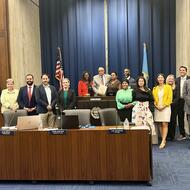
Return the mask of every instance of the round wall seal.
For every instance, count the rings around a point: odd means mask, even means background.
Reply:
[[[99,110],[102,108],[98,107],[93,107],[91,110],[91,116],[95,119],[99,119],[100,118],[99,114]]]

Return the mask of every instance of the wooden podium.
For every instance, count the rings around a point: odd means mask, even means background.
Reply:
[[[116,106],[115,96],[95,96],[91,97],[77,97],[77,108],[82,109],[92,109],[93,107],[108,108],[115,108]]]
[[[116,108],[116,105],[115,96],[96,96],[92,97],[77,97],[77,109],[91,109],[91,112],[95,111],[101,108]],[[96,126],[100,126],[101,124],[101,122],[99,118],[94,118],[96,117],[91,116],[91,124]],[[93,115],[93,114],[94,113],[90,114]]]
[[[50,134],[46,131],[18,131],[13,135],[0,135],[0,147],[1,151],[0,162],[0,180],[71,180],[106,181],[144,181],[149,182],[152,178],[152,160],[151,137],[149,129],[135,129],[127,130],[125,134],[110,134],[108,130],[110,127],[97,127],[93,129],[88,129],[70,130],[61,135],[54,135]]]

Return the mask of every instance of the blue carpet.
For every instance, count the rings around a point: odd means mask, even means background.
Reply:
[[[157,145],[153,145],[153,168],[154,178],[152,182],[152,186],[148,186],[142,183],[119,183],[115,182],[115,183],[102,182],[91,185],[87,183],[68,183],[60,182],[52,183],[54,182],[48,183],[39,183],[33,184],[28,182],[23,183],[19,182],[18,183],[12,182],[0,182],[0,190],[59,190],[63,190],[61,189],[68,190],[154,190],[190,190],[190,151],[189,146],[190,148],[190,141],[188,140],[178,142],[168,142],[166,148],[162,150],[159,150]]]

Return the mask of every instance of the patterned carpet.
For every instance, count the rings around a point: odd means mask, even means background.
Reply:
[[[157,145],[153,145],[153,166],[154,178],[152,182],[152,186],[147,186],[146,184],[138,183],[116,183],[118,182],[112,183],[105,182],[97,183],[91,185],[87,183],[66,183],[60,182],[52,183],[54,182],[48,183],[39,183],[33,184],[29,182],[17,182],[19,183],[11,182],[0,182],[0,190],[11,190],[9,189],[16,190],[62,190],[60,189],[69,190],[154,190],[190,190],[190,141],[188,140],[178,142],[168,142],[166,148],[162,150],[159,150]]]

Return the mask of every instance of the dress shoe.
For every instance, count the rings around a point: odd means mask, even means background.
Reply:
[[[163,142],[160,144],[159,149],[161,149],[165,148],[166,144],[166,140],[165,142]]]

